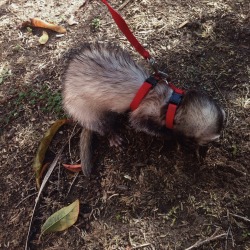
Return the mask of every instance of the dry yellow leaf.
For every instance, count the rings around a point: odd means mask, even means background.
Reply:
[[[43,45],[46,44],[49,38],[48,33],[45,31],[43,31],[43,33],[41,37],[39,39],[39,43]]]

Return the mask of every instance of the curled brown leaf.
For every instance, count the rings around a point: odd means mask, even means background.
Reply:
[[[66,29],[64,27],[54,24],[44,21],[38,18],[32,18],[28,21],[23,22],[22,27],[26,27],[28,26],[35,27],[44,28],[55,31],[55,32],[62,33],[66,33]]]

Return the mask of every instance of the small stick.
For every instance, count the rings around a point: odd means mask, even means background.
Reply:
[[[151,243],[146,243],[144,244],[130,248],[133,249],[143,248],[151,245]]]
[[[231,236],[232,247],[233,247],[235,246],[234,239],[232,231],[232,228],[231,223],[230,223],[227,233],[227,235],[225,245],[225,249],[229,249],[226,247],[228,247],[228,243],[229,235]],[[227,220],[230,222],[230,214],[228,210],[227,211]]]
[[[247,176],[247,173],[235,168],[235,167],[228,165],[228,167],[235,171],[235,172],[240,174],[244,176]]]
[[[228,249],[228,244],[229,236],[230,236],[232,244],[232,248],[233,247],[235,246],[234,242],[234,238],[232,232],[231,227],[230,225],[227,231],[227,235],[225,245],[225,249]]]
[[[48,180],[56,165],[66,145],[66,144],[63,146],[62,146],[57,155],[50,166],[44,178],[38,193],[36,198],[35,200],[35,204],[32,213],[29,225],[28,232],[25,245],[25,250],[28,250],[29,240],[31,228],[33,220],[33,219],[38,202],[39,202],[40,196]]]
[[[195,244],[185,249],[185,250],[189,250],[197,248],[212,241],[215,241],[216,240],[227,236],[227,233],[223,233],[216,236],[215,235],[217,231],[217,229],[214,234],[206,239],[202,241],[202,240],[197,241]]]
[[[243,220],[250,223],[250,219],[246,218],[247,217],[240,216],[236,214],[230,213],[232,216]]]
[[[128,0],[124,2],[118,9],[118,11],[122,10],[131,0]]]
[[[15,208],[16,208],[23,202],[29,198],[37,194],[37,192],[34,193],[29,195],[23,199],[17,204]]]
[[[66,198],[68,196],[72,188],[72,187],[76,180],[79,174],[79,171],[74,177],[73,181],[71,182],[70,186],[66,195]]]

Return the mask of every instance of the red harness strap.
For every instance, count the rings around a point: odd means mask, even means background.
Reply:
[[[117,25],[129,41],[133,46],[144,58],[145,59],[150,59],[150,55],[148,51],[143,48],[143,47],[132,33],[129,28],[125,21],[116,10],[113,9],[106,0],[102,0],[102,1],[108,8],[111,14]]]
[[[169,83],[169,85],[173,90],[173,92],[171,96],[169,101],[168,106],[166,113],[166,127],[170,129],[174,128],[173,127],[175,114],[176,114],[176,111],[182,99],[185,92],[185,91],[180,89],[176,87],[171,83]]]
[[[143,99],[148,93],[152,87],[153,86],[149,83],[145,81],[139,89],[130,105],[130,109],[133,111],[138,108],[139,105]]]
[[[143,99],[153,87],[157,84],[158,80],[156,79],[152,76],[150,76],[142,85],[139,89],[135,96],[130,105],[130,109],[133,111],[138,108],[139,105]]]

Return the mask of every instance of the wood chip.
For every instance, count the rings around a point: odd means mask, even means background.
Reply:
[[[185,26],[190,22],[186,20],[187,21],[185,21],[178,26],[179,29],[184,27]]]

